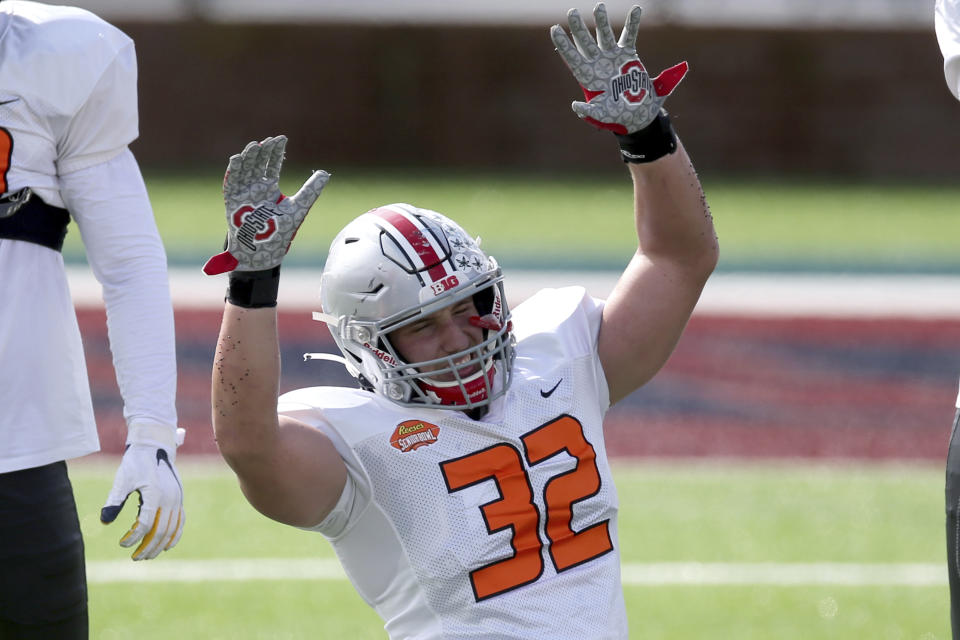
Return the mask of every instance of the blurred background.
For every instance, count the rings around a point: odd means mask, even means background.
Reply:
[[[652,0],[646,3],[637,49],[652,74],[685,58],[692,71],[666,105],[696,166],[716,219],[724,257],[676,354],[660,377],[610,413],[611,450],[624,455],[874,457],[939,460],[944,456],[960,366],[960,302],[957,203],[960,162],[960,106],[945,89],[930,0]],[[323,166],[336,176],[320,205],[331,211],[340,191],[394,190],[380,201],[407,200],[442,210],[484,236],[505,268],[517,301],[538,285],[588,283],[592,293],[605,296],[630,253],[630,188],[608,135],[576,121],[567,106],[580,92],[548,41],[547,26],[565,22],[566,2],[441,2],[437,0],[271,0],[82,0],[77,3],[112,21],[134,38],[139,56],[141,137],[132,145],[146,176],[171,261],[178,324],[181,422],[194,432],[183,451],[214,453],[207,390],[223,282],[200,277],[198,266],[219,247],[219,177],[227,157],[249,141],[281,132],[289,136],[287,179]],[[354,209],[303,231],[289,262],[306,270],[303,288],[285,277],[284,388],[350,382],[327,365],[301,363],[302,352],[333,348],[328,337],[308,320],[324,248],[339,224],[366,209]],[[85,334],[105,452],[122,447],[123,427],[95,285],[91,288],[76,237],[67,250]],[[187,202],[208,212],[213,232],[198,232],[183,212]],[[517,184],[535,185],[546,195],[529,207],[510,195]],[[622,224],[590,242],[576,238],[612,215]],[[606,3],[618,31],[631,2]],[[587,209],[557,223],[548,212],[582,203]],[[171,181],[195,189],[179,199],[168,195]],[[452,195],[430,200],[453,180]]]
[[[608,170],[609,151],[591,128],[571,126],[569,111],[556,107],[570,102],[572,91],[545,32],[548,25],[564,22],[566,4],[550,1],[442,2],[438,0],[338,0],[318,2],[291,0],[156,0],[132,3],[119,0],[78,1],[116,23],[136,40],[141,70],[141,138],[135,149],[144,165],[182,167],[189,162],[222,163],[241,141],[272,131],[285,131],[304,158],[322,158],[325,163],[391,168],[399,166],[556,171]],[[690,62],[692,74],[668,104],[701,172],[733,174],[802,174],[849,178],[951,178],[960,170],[957,105],[945,89],[932,24],[932,2],[921,0],[847,0],[827,3],[816,0],[657,0],[646,3],[638,47],[653,73],[683,58]],[[607,3],[610,17],[618,27],[632,2],[619,0]]]

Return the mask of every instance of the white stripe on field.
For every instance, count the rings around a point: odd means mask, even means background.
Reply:
[[[715,273],[707,282],[695,313],[736,314],[771,316],[883,317],[954,318],[960,316],[960,276],[884,274],[837,275],[738,273]],[[509,305],[515,306],[541,288],[577,284],[585,287],[592,296],[607,298],[619,276],[619,272],[591,271],[515,270],[505,275],[505,287]],[[225,277],[205,277],[198,267],[194,269],[170,268],[169,273],[172,299],[175,307],[222,310]],[[280,307],[286,310],[319,309],[319,270],[285,269],[279,296]],[[102,307],[101,289],[86,266],[68,265],[67,273],[74,304],[84,307]]]
[[[947,584],[947,565],[912,563],[887,564],[819,563],[762,563],[750,564],[712,563],[652,563],[648,564],[625,564],[621,568],[624,585],[763,585],[784,586],[807,585],[889,586],[938,586]]]
[[[788,586],[823,585],[858,586],[945,586],[947,581],[946,565],[929,563],[867,564],[843,563],[647,563],[631,563],[622,566],[623,584],[630,586],[696,585],[744,586],[753,585]],[[246,581],[253,580],[346,580],[345,574],[336,559],[259,559],[161,560],[135,563],[128,560],[87,562],[87,574],[89,583]]]

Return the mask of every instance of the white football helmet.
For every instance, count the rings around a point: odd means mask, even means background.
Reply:
[[[327,324],[350,372],[361,385],[400,405],[466,410],[481,408],[506,392],[510,383],[514,349],[509,310],[504,296],[501,269],[458,224],[437,212],[399,203],[373,209],[350,222],[333,240],[322,275],[320,296],[323,312],[314,313],[314,318]],[[483,342],[460,352],[426,362],[405,362],[391,342],[390,332],[472,296],[479,315],[469,319],[472,325],[483,328]],[[462,377],[459,371],[472,369],[476,372]]]

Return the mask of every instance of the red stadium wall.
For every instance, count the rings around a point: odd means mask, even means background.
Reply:
[[[944,459],[957,389],[956,363],[960,360],[960,320],[888,319],[751,318],[735,316],[695,315],[667,366],[651,383],[613,408],[607,417],[608,451],[615,456],[705,457]],[[217,453],[210,423],[210,374],[220,318],[219,311],[176,311],[179,370],[178,407],[181,425],[189,430],[184,453]],[[103,310],[81,309],[79,313],[103,448],[105,453],[120,453],[124,440],[122,409],[112,368]],[[329,362],[302,362],[303,352],[336,351],[328,332],[305,312],[280,315],[283,368],[282,391],[323,384],[352,384],[340,366]]]
[[[214,24],[201,22],[120,24],[136,41],[140,64],[141,137],[133,149],[144,164],[184,168],[200,162],[220,165],[247,141],[283,132],[291,138],[291,161],[327,167],[433,167],[475,169],[530,169],[555,172],[607,170],[616,159],[615,148],[605,135],[577,122],[568,105],[581,93],[550,44],[546,27],[499,27],[318,24]],[[702,172],[822,175],[841,178],[912,177],[955,178],[960,172],[960,107],[947,91],[942,75],[942,60],[931,26],[924,30],[810,30],[655,27],[640,32],[642,58],[653,72],[686,58],[692,71],[668,103],[676,126]]]

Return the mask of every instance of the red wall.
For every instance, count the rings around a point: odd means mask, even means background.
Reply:
[[[320,25],[216,25],[199,23],[120,24],[137,42],[141,71],[141,138],[133,148],[144,164],[184,167],[197,163],[222,164],[247,141],[282,132],[291,137],[290,161],[327,167],[459,167],[467,169],[529,169],[552,172],[608,170],[617,157],[610,137],[578,122],[567,105],[581,93],[554,50],[545,27],[443,27]],[[815,31],[661,28],[640,32],[639,49],[653,72],[687,58],[692,72],[668,102],[676,126],[700,171],[730,174],[782,173],[874,178],[927,177],[951,179],[960,174],[960,105],[946,91],[934,31]]]

